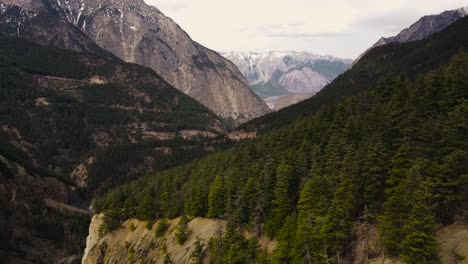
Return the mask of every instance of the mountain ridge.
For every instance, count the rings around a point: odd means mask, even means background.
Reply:
[[[445,11],[439,14],[433,15],[427,15],[422,17],[408,27],[400,31],[396,36],[388,37],[382,37],[374,44],[356,59],[353,63],[354,65],[361,58],[369,51],[373,48],[391,43],[404,43],[419,40],[426,38],[432,34],[439,32],[448,26],[460,19],[468,15],[468,6],[452,10]]]

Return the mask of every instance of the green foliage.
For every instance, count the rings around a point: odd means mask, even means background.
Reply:
[[[194,247],[193,251],[191,252],[190,259],[190,264],[202,264],[205,256],[205,242],[198,236],[197,236],[193,247]]]
[[[136,227],[134,223],[131,223],[130,227],[129,228],[130,231],[133,232],[135,231],[137,227]]]
[[[177,227],[175,235],[176,241],[179,245],[183,245],[188,238],[190,234],[190,231],[188,227],[188,220],[184,214],[183,216],[181,216],[178,224]]]
[[[224,197],[225,193],[223,186],[224,185],[223,180],[221,176],[216,176],[216,177],[213,183],[210,188],[208,199],[208,204],[209,202],[208,209],[209,207],[208,212],[209,217],[216,218],[222,218],[224,213],[225,207],[225,201]]]
[[[163,237],[166,232],[169,226],[169,224],[167,220],[166,219],[162,219],[158,221],[157,226],[155,230],[155,237]]]
[[[247,239],[241,235],[236,227],[233,223],[228,223],[227,229],[225,233],[216,238],[216,237],[211,238],[208,244],[210,260],[214,263],[225,263],[234,264],[255,263],[257,253],[259,248],[258,242],[255,238]]]
[[[100,227],[99,228],[99,236],[102,237],[116,229],[120,227],[122,222],[119,218],[118,214],[113,210],[107,210],[102,217],[102,223]]]

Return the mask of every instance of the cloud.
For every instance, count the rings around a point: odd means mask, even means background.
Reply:
[[[416,21],[420,17],[409,10],[404,10],[400,12],[383,13],[385,14],[367,16],[369,17],[363,17],[352,22],[349,27],[351,31],[355,31],[376,30],[387,33],[393,33],[398,32],[407,27]]]

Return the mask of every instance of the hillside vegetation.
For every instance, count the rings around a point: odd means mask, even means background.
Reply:
[[[254,140],[244,141],[230,149],[164,172],[147,176],[135,182],[122,186],[93,201],[94,212],[104,212],[106,216],[103,227],[108,231],[118,228],[121,222],[132,217],[150,221],[162,217],[172,218],[182,215],[227,219],[235,225],[246,226],[257,236],[265,234],[277,240],[278,245],[274,253],[268,256],[258,250],[252,255],[251,247],[236,240],[222,239],[213,245],[215,263],[225,263],[226,258],[234,259],[231,263],[347,263],[353,260],[353,244],[357,235],[355,227],[359,224],[376,225],[387,255],[400,256],[408,263],[438,263],[435,232],[439,227],[458,221],[466,221],[466,210],[468,175],[468,161],[466,137],[468,122],[468,53],[460,52],[445,65],[410,79],[403,75],[388,75],[355,96],[346,97],[334,103],[321,106],[319,110],[280,129],[273,130]]]

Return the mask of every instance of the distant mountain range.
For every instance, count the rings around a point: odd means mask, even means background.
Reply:
[[[285,52],[273,51],[265,53],[241,52],[221,52],[222,55],[236,64],[247,79],[252,89],[266,101],[270,108],[277,110],[307,98],[320,91],[323,87],[348,68],[351,63],[351,60],[319,55],[308,52],[294,52],[296,51]]]
[[[380,38],[376,43],[357,58],[353,63],[353,64],[357,62],[364,55],[373,48],[391,43],[405,43],[424,39],[433,34],[441,31],[448,26],[462,18],[468,15],[468,6],[453,10],[445,11],[439,14],[435,15],[431,15],[425,16],[421,18],[416,22],[409,27],[402,30],[398,35],[386,38],[384,37]]]

